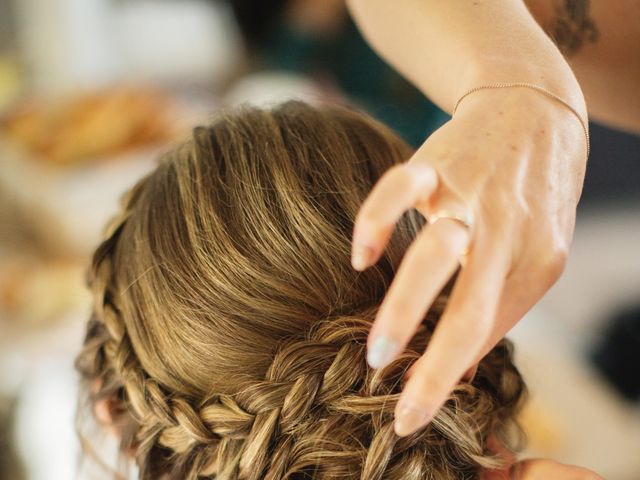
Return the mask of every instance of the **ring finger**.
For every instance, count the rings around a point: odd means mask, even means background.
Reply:
[[[369,336],[367,360],[371,368],[382,368],[392,361],[404,348],[414,334],[431,304],[458,267],[461,254],[467,247],[469,240],[469,231],[456,220],[443,218],[423,228],[407,251],[376,317]]]

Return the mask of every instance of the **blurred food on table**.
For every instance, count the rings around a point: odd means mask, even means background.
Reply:
[[[175,116],[175,107],[169,95],[159,90],[139,87],[122,87],[89,92],[64,99],[45,100],[35,98],[19,102],[0,119],[0,135],[4,134],[9,141],[13,142],[35,158],[56,165],[67,165],[91,160],[150,145],[167,142],[177,136],[178,132],[172,121]]]

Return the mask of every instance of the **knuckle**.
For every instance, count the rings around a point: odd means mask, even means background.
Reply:
[[[539,255],[536,262],[537,266],[536,270],[538,275],[546,284],[554,284],[561,276],[565,269],[568,257],[568,249],[563,247],[551,247],[543,254]]]
[[[399,319],[395,321],[401,323],[409,320],[416,313],[414,308],[411,303],[407,299],[403,297],[399,297],[392,300],[388,308],[391,318]]]
[[[412,374],[411,380],[418,382],[418,392],[424,396],[428,395],[430,398],[435,399],[438,397],[445,396],[449,393],[450,385],[443,378],[436,376],[423,374],[418,370]]]
[[[356,216],[355,223],[360,227],[367,227],[375,226],[378,222],[378,220],[375,209],[370,207],[370,202],[363,206]]]

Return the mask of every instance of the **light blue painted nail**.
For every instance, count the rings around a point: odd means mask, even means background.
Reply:
[[[385,336],[380,336],[376,338],[367,352],[367,362],[371,368],[381,368],[389,364],[397,355],[400,349],[400,343]]]

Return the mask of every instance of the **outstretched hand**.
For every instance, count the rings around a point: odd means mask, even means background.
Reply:
[[[377,182],[355,219],[352,258],[353,267],[360,271],[375,263],[382,254],[397,221],[407,209],[416,208],[428,219],[440,218],[425,226],[409,248],[377,315],[368,339],[368,362],[374,368],[384,367],[400,354],[416,331],[435,298],[458,268],[462,267],[445,311],[437,326],[426,352],[416,363],[395,410],[395,430],[398,435],[407,435],[423,427],[432,419],[458,382],[552,286],[563,271],[573,234],[576,210],[584,178],[586,151],[584,132],[576,117],[562,104],[531,90],[516,88],[476,92],[463,101],[454,118],[430,136],[408,162],[393,167]],[[474,219],[469,226],[441,212]]]

